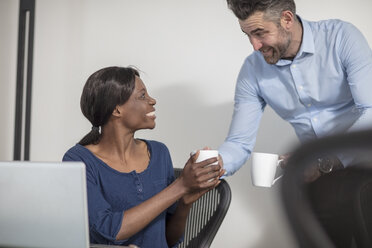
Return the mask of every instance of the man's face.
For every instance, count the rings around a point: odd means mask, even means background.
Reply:
[[[239,23],[242,30],[249,38],[250,41],[253,46],[254,50],[261,52],[264,57],[265,61],[270,64],[275,64],[282,58],[286,57],[288,50],[290,44],[292,39],[291,33],[285,30],[281,25],[271,21],[265,20],[263,12],[256,12],[244,21],[239,20]]]

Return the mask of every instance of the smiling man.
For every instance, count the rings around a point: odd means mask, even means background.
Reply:
[[[359,30],[351,24],[340,20],[327,20],[315,22],[307,21],[296,14],[296,7],[293,0],[227,0],[228,6],[238,19],[241,30],[248,38],[254,49],[253,53],[247,57],[240,71],[236,84],[234,112],[228,136],[219,149],[227,176],[233,175],[248,159],[253,149],[259,125],[265,106],[269,105],[280,117],[292,125],[300,141],[304,142],[325,136],[365,129],[372,127],[372,53],[368,43]],[[355,158],[341,154],[335,156],[319,158],[305,177],[306,182],[315,182],[322,175],[335,173],[336,169],[345,167],[355,163]],[[337,233],[338,238],[345,235]]]
[[[262,55],[268,64],[276,64],[281,58],[293,60],[299,49],[301,44],[302,32],[302,27],[298,20],[291,11],[283,11],[281,20],[270,20],[264,12],[257,12],[245,20],[239,20],[239,23],[242,30],[248,37],[255,51],[259,51]]]

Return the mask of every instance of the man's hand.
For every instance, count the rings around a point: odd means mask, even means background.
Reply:
[[[309,183],[314,181],[320,177],[321,175],[319,168],[317,163],[313,163],[305,169],[303,178],[304,182]],[[288,154],[281,155],[280,154],[279,159],[283,159],[282,160],[280,164],[281,168],[284,169],[287,167],[289,158],[293,154],[289,153],[286,153]]]
[[[322,175],[320,171],[317,163],[313,163],[305,169],[304,176],[304,182],[309,183],[310,183],[316,180]]]
[[[284,169],[287,167],[288,161],[290,157],[293,154],[289,153],[285,153],[287,154],[281,155],[279,156],[279,160],[283,160],[280,162],[280,166],[283,170]]]
[[[218,155],[218,157],[219,163],[222,169],[224,168],[223,160],[221,155]]]

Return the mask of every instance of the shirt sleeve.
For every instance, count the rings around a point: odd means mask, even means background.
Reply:
[[[254,146],[259,125],[266,103],[258,94],[258,90],[254,85],[256,79],[249,72],[248,68],[253,66],[246,61],[243,66],[239,74],[235,91],[234,107],[234,111],[228,135],[223,144],[219,148],[219,153],[222,157],[226,174],[223,176],[229,176],[234,174],[248,159],[252,151]]]
[[[371,95],[372,89],[372,51],[363,35],[356,27],[349,23],[346,23],[339,39],[339,55],[347,75],[347,79],[353,98],[355,105],[355,111],[359,111],[360,116],[347,131],[348,132],[358,131],[372,128],[372,99]],[[352,164],[357,163],[357,157],[339,155],[340,159],[345,166]]]
[[[167,169],[167,186],[169,186],[175,180],[173,164],[171,158],[168,148],[164,145],[165,151],[166,152],[164,152]],[[166,218],[167,220],[173,216],[177,208],[177,202],[176,202],[170,206],[167,210],[166,214]],[[172,247],[173,248],[177,248],[179,244],[181,244],[182,243],[184,239],[184,235],[182,235],[179,239]]]
[[[90,233],[91,238],[97,242],[103,244],[110,244],[121,245],[125,243],[129,239],[123,240],[116,240],[116,237],[120,229],[122,223],[124,212],[116,212],[112,211],[110,204],[106,201],[101,191],[93,172],[90,168],[89,162],[81,157],[77,152],[73,152],[69,151],[63,156],[63,161],[81,161],[85,163],[86,167],[87,188],[88,202],[89,221]]]
[[[356,108],[364,110],[362,109],[372,108],[372,100],[371,96],[372,88],[372,52],[367,41],[360,31],[354,26],[352,24],[346,23],[344,28],[339,38],[340,42],[336,42],[339,44],[339,54],[342,64],[344,67],[347,75],[347,79],[355,104]]]
[[[164,144],[165,150],[165,154],[167,170],[167,186],[168,186],[174,182],[175,180],[173,165],[170,154],[168,149]],[[177,207],[177,203],[172,204],[167,210],[167,216],[169,216],[173,215]]]

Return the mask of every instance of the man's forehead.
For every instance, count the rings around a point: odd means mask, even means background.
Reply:
[[[244,33],[248,34],[263,30],[268,31],[273,31],[273,30],[276,26],[275,22],[268,20],[263,12],[256,12],[243,21],[239,19],[239,23],[240,27]]]
[[[263,12],[256,12],[254,13],[246,19],[244,20],[239,20],[239,23],[242,30],[246,32],[251,32],[257,29],[264,29],[266,23],[267,24],[269,22],[265,20]]]

